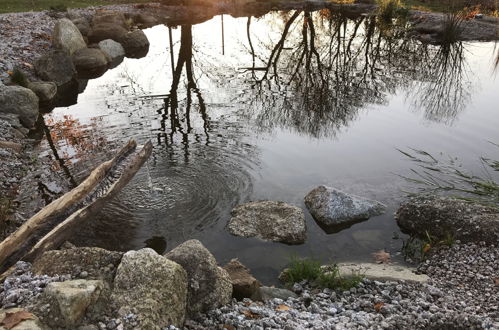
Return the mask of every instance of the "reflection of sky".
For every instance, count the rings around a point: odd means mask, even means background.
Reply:
[[[391,240],[391,234],[398,231],[392,215],[402,196],[400,189],[407,185],[394,174],[408,174],[412,165],[396,149],[414,148],[458,157],[465,167],[477,172],[481,170],[477,158],[484,155],[498,158],[499,150],[487,141],[499,142],[498,79],[493,77],[494,44],[490,43],[471,43],[465,45],[465,54],[469,68],[468,77],[472,93],[470,101],[452,122],[435,122],[425,119],[424,109],[413,109],[405,88],[397,88],[394,94],[386,93],[386,102],[381,105],[362,104],[357,117],[331,137],[313,138],[306,134],[299,134],[291,127],[275,127],[269,131],[255,126],[250,117],[239,114],[257,110],[246,102],[254,97],[244,74],[238,73],[237,69],[251,66],[252,59],[247,49],[246,24],[248,19],[224,16],[225,32],[225,55],[222,56],[221,17],[192,27],[195,79],[207,106],[208,117],[213,126],[210,132],[213,143],[206,154],[203,141],[191,138],[190,152],[197,157],[195,168],[176,169],[177,173],[160,174],[175,182],[177,190],[188,189],[177,196],[188,199],[194,194],[199,200],[209,196],[211,204],[221,206],[211,200],[220,196],[216,186],[203,177],[203,170],[212,170],[215,163],[215,171],[222,171],[224,161],[234,153],[243,168],[252,167],[252,200],[266,199],[281,200],[304,207],[302,199],[310,189],[319,184],[326,184],[387,203],[389,207],[388,213],[333,235],[327,235],[318,228],[307,213],[308,239],[307,244],[292,247],[230,237],[223,229],[232,204],[212,215],[219,221],[208,230],[187,230],[189,236],[201,239],[221,262],[237,256],[252,269],[272,268],[274,272],[286,262],[285,257],[278,260],[270,256],[285,256],[294,253],[335,260],[366,259],[372,251],[384,248],[394,251],[402,242]],[[146,31],[151,43],[150,54],[144,59],[129,59],[100,78],[89,82],[86,91],[78,97],[78,105],[56,109],[48,116],[57,120],[69,114],[110,141],[123,141],[130,137],[153,140],[162,128],[158,110],[164,106],[162,98],[140,98],[147,95],[163,95],[169,93],[172,81],[167,27],[158,26]],[[154,236],[167,237],[176,223],[170,222],[166,228],[162,221],[176,216],[186,229],[190,220],[181,216],[191,211],[181,210],[174,197],[168,197],[168,207],[160,203],[154,209],[154,214],[136,215],[139,228],[130,241],[138,248],[143,241]],[[265,16],[252,21],[251,30],[255,48],[259,54],[269,54],[284,25],[282,19]],[[191,120],[195,133],[203,130],[204,121],[194,105]],[[179,89],[180,112],[185,111],[186,83],[182,78]],[[227,180],[241,175],[232,161],[226,173],[216,173]],[[133,199],[139,190],[139,183],[135,182],[122,195],[123,200]],[[175,181],[172,176],[190,175],[190,171],[197,174],[191,185]],[[175,61],[179,51],[180,27],[173,30]],[[161,153],[150,167],[152,173],[160,168],[167,157]],[[172,191],[171,185],[160,176],[152,180],[166,191]],[[176,149],[169,159],[178,160],[180,154]],[[92,118],[100,118],[94,126],[90,126]],[[291,32],[298,36],[300,31],[294,26]],[[176,143],[184,148],[185,142],[178,139]],[[258,166],[245,166],[245,160]],[[226,181],[226,187],[239,185]],[[239,148],[246,143],[252,148]],[[261,258],[262,254],[268,254],[269,258]],[[155,219],[150,224],[146,217]],[[146,177],[141,171],[141,181]],[[63,150],[69,146],[59,145]],[[167,241],[168,248],[174,247]]]

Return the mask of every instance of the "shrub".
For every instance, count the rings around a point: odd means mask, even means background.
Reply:
[[[401,0],[377,0],[378,8],[378,16],[385,22],[391,22],[394,18],[402,16],[407,15],[408,11],[402,6]]]

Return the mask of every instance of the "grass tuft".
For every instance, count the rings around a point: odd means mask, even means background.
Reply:
[[[10,79],[12,83],[16,84],[23,87],[27,87],[29,81],[25,73],[17,67],[16,66],[13,70],[11,76],[10,74]]]
[[[402,4],[401,0],[377,0],[378,8],[378,15],[383,22],[390,22],[394,19],[400,17],[407,16],[408,11]]]
[[[340,276],[339,267],[336,265],[321,266],[319,261],[311,259],[292,257],[289,267],[286,271],[285,276],[285,282],[289,287],[295,283],[307,280],[311,285],[322,288],[326,288],[340,290],[347,290],[356,286],[360,283],[363,277],[359,274],[353,274],[350,276]]]

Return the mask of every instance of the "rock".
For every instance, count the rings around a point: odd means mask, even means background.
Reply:
[[[45,81],[52,81],[59,87],[71,83],[74,79],[76,75],[76,70],[70,57],[64,51],[54,50],[43,55],[38,59],[36,60],[34,65],[36,74]]]
[[[299,296],[298,295],[291,291],[286,289],[271,287],[266,287],[264,286],[259,288],[260,296],[262,301],[268,301],[276,298],[281,299],[285,301],[289,298],[296,298]]]
[[[134,22],[138,25],[142,27],[147,28],[151,27],[157,24],[159,24],[158,23],[155,17],[147,15],[142,13],[139,13],[134,16]]]
[[[46,330],[47,328],[40,321],[36,315],[32,314],[32,318],[26,319],[23,320],[11,329],[16,330]],[[30,313],[26,310],[21,308],[11,308],[7,309],[0,309],[0,321],[3,321],[8,314],[23,312]],[[0,330],[8,329],[5,327],[0,325]]]
[[[125,56],[125,51],[122,45],[119,43],[115,41],[110,39],[108,39],[101,41],[98,45],[101,50],[108,58],[110,63],[110,67],[115,67],[120,63],[122,62]]]
[[[499,240],[499,213],[497,209],[485,207],[481,205],[447,197],[435,196],[420,196],[411,199],[402,204],[396,214],[396,219],[399,226],[406,232],[426,238],[426,232],[439,239],[444,239],[448,237],[452,237],[463,242],[478,242],[482,241],[495,245]]]
[[[114,282],[114,287],[111,300],[116,308],[120,310],[120,314],[126,315],[130,313],[136,314],[140,321],[139,329],[150,329],[163,328],[169,325],[182,326],[185,318],[187,295],[187,273],[180,265],[158,254],[149,247],[138,251],[130,251],[125,253],[119,266]]]
[[[328,233],[340,230],[354,223],[368,219],[373,216],[381,215],[385,212],[386,206],[379,202],[348,194],[335,188],[323,186],[319,186],[308,193],[305,199],[305,204],[316,222]]]
[[[252,202],[238,206],[231,211],[232,218],[228,222],[227,228],[230,233],[237,236],[248,237],[257,237],[266,240],[291,244],[300,244],[304,242],[306,238],[306,227],[303,211],[298,207],[281,202],[271,201],[261,201],[257,202]]]
[[[345,276],[360,275],[371,280],[388,281],[404,281],[425,283],[428,282],[429,277],[423,274],[419,275],[414,273],[414,269],[400,265],[392,264],[361,263],[340,263],[338,266],[340,275]]]
[[[88,20],[82,17],[72,18],[71,20],[76,27],[77,27],[81,34],[81,35],[87,37],[91,30],[90,22],[89,24]]]
[[[99,77],[107,71],[108,65],[108,60],[105,55],[100,49],[92,48],[85,48],[76,52],[73,56],[73,62],[75,66],[78,73],[79,78],[87,79],[91,79]]]
[[[69,274],[74,278],[80,277],[81,272],[87,272],[86,279],[101,279],[111,284],[115,276],[117,268],[124,253],[120,252],[110,251],[95,247],[82,247],[69,249],[47,251],[34,261],[32,270],[35,274],[52,276]]]
[[[135,30],[135,31],[128,33],[121,38],[120,42],[125,50],[126,56],[132,58],[140,58],[146,56],[149,50],[149,42],[145,33],[141,30]]]
[[[129,28],[124,14],[120,12],[103,12],[105,13],[100,13],[95,15],[92,19],[92,26],[97,26],[105,24],[111,24],[119,26],[125,29]]]
[[[27,88],[31,89],[37,96],[39,99],[40,103],[47,103],[52,101],[55,97],[57,93],[57,86],[55,83],[51,82],[29,82],[27,86]]]
[[[70,328],[75,325],[78,320],[84,316],[87,309],[91,304],[96,302],[104,286],[103,282],[99,280],[72,280],[63,282],[53,282],[48,284],[41,298],[42,301],[49,305],[53,314],[55,309],[60,317],[50,317],[50,321],[52,326],[56,325],[62,327]]]
[[[214,256],[197,240],[190,240],[183,243],[165,255],[169,259],[181,265],[187,271],[188,283],[187,314],[192,317],[229,303],[232,296],[232,286],[230,277],[225,270],[217,266]]]
[[[127,34],[128,30],[119,25],[107,23],[103,24],[100,24],[92,27],[92,31],[88,35],[89,42],[93,43],[97,43],[103,40],[110,39],[119,42],[123,37],[123,36]]]
[[[229,263],[226,264],[223,268],[228,274],[231,280],[233,291],[232,296],[240,301],[244,298],[249,298],[253,297],[258,294],[259,290],[260,284],[250,273],[249,269],[246,267],[236,259],[232,259]]]
[[[67,51],[69,55],[73,55],[77,51],[81,49],[86,48],[86,44],[81,33],[77,27],[68,18],[63,18],[56,22],[52,36],[52,43],[55,48],[61,49]]]
[[[0,140],[0,148],[9,149],[10,149],[18,153],[22,151],[22,146],[21,144],[9,141],[6,141]]]
[[[38,118],[39,112],[39,104],[38,97],[29,89],[19,86],[0,86],[0,113],[13,114],[18,116],[20,121],[25,127],[30,128],[34,126]]]

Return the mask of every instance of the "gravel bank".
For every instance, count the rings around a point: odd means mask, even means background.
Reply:
[[[499,329],[499,287],[494,283],[499,273],[499,251],[497,247],[458,244],[451,248],[441,250],[432,256],[421,265],[418,270],[431,276],[428,284],[418,284],[405,282],[383,282],[364,280],[359,287],[343,292],[326,289],[321,291],[311,289],[306,282],[294,287],[295,291],[303,290],[298,298],[285,301],[278,299],[262,304],[249,301],[236,302],[211,312],[204,319],[187,321],[186,329],[226,328],[249,329],[437,329]]]

